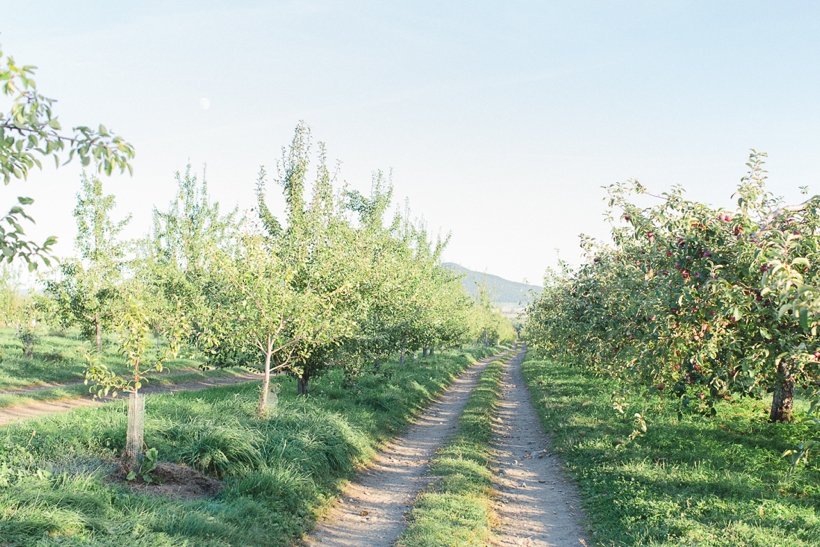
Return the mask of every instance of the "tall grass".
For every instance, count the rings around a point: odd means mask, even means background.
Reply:
[[[383,364],[377,375],[363,375],[354,385],[338,370],[316,380],[310,398],[296,397],[295,380],[279,376],[273,380],[281,385],[278,405],[263,419],[256,418],[257,382],[153,397],[147,401],[146,444],[159,450],[159,460],[185,464],[222,479],[225,487],[215,499],[184,501],[140,494],[108,480],[116,456],[124,449],[126,409],[122,403],[75,411],[0,428],[0,543],[3,547],[39,545],[250,546],[290,545],[310,528],[354,471],[370,459],[381,443],[403,429],[411,419],[466,366],[498,348],[477,348],[443,355],[399,368],[394,362]]]

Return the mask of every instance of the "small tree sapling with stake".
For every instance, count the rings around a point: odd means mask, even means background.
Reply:
[[[119,336],[119,354],[126,359],[130,370],[129,377],[118,376],[101,362],[99,355],[83,350],[87,366],[85,378],[86,384],[93,383],[91,390],[98,396],[116,396],[120,391],[129,393],[126,447],[123,458],[124,469],[130,471],[138,470],[143,454],[144,418],[144,394],[138,392],[148,380],[147,374],[153,371],[161,372],[166,361],[178,355],[181,343],[189,329],[180,310],[180,302],[176,302],[176,312],[163,317],[146,301],[138,287],[133,287],[123,306],[118,312],[116,323]],[[157,349],[157,355],[152,359],[148,357],[148,352],[153,345],[151,332],[160,332],[167,343],[166,347]]]

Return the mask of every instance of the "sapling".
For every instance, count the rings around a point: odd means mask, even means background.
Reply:
[[[32,359],[33,355],[34,347],[37,341],[38,337],[36,334],[34,325],[30,323],[22,323],[17,326],[16,333],[18,340],[23,344],[23,354],[28,359]]]
[[[151,372],[162,372],[165,361],[177,357],[181,343],[189,329],[179,309],[180,303],[176,302],[176,313],[165,314],[160,322],[161,314],[146,304],[136,293],[128,298],[116,317],[119,336],[119,354],[126,359],[130,371],[128,377],[119,376],[103,364],[98,354],[93,354],[82,347],[87,366],[85,377],[86,384],[93,383],[91,390],[98,396],[115,396],[121,392],[129,392],[128,421],[124,459],[124,467],[129,470],[138,469],[143,457],[144,413],[144,395],[138,392],[149,379],[145,376]],[[161,332],[168,344],[165,348],[157,348],[158,352],[152,360],[147,354],[152,345],[152,333],[155,329]]]

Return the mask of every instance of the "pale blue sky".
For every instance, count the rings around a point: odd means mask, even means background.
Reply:
[[[812,2],[697,1],[501,2],[353,2],[337,1],[253,2],[109,2],[4,2],[0,19],[0,44],[20,62],[37,65],[40,91],[56,98],[63,125],[105,123],[137,146],[134,177],[113,177],[107,188],[118,196],[120,213],[134,213],[132,236],[148,230],[152,204],[165,207],[173,193],[173,173],[190,161],[198,167],[207,162],[211,192],[226,206],[252,207],[254,182],[261,163],[272,171],[280,147],[288,141],[297,122],[303,118],[342,166],[341,177],[355,188],[368,189],[371,170],[393,168],[397,198],[409,197],[413,212],[423,215],[431,227],[454,233],[445,259],[512,279],[538,282],[559,248],[564,259],[577,260],[577,235],[582,232],[605,238],[602,185],[634,177],[658,192],[680,182],[694,198],[727,205],[751,147],[769,152],[771,189],[797,201],[800,184],[820,192],[820,4]],[[78,165],[48,169],[1,190],[2,204],[19,194],[35,197],[36,235],[60,234],[62,253],[70,253],[75,229],[70,213],[79,184]],[[203,96],[211,102],[207,111],[199,103]]]

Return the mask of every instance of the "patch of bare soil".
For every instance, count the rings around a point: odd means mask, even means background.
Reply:
[[[120,469],[111,476],[112,481],[126,486],[142,494],[153,495],[163,495],[171,499],[188,500],[194,500],[210,498],[216,495],[223,487],[222,483],[215,479],[205,476],[193,469],[184,465],[175,464],[164,462],[158,462],[156,469],[151,472],[152,482],[145,482],[139,477],[131,481],[126,480],[126,472]]]
[[[304,540],[307,545],[316,545],[342,547],[390,547],[406,525],[404,517],[418,494],[434,479],[427,474],[430,459],[456,426],[456,420],[461,414],[482,370],[492,361],[502,356],[494,356],[480,361],[463,372],[434,404],[417,419],[407,434],[395,440],[376,456],[368,469],[346,488],[339,500],[326,519],[318,524]]]
[[[106,402],[110,402],[115,399],[106,398],[102,399],[93,399],[85,397],[52,401],[38,401],[4,408],[0,408],[0,427],[13,421],[69,411],[79,407],[98,406]],[[183,391],[193,391],[213,387],[260,380],[262,376],[252,373],[246,373],[240,375],[200,380],[172,385],[150,385],[140,391],[145,394],[172,393]]]
[[[566,477],[559,460],[549,452],[549,439],[544,433],[529,396],[529,392],[521,374],[522,353],[510,363],[505,371],[496,434],[497,460],[498,469],[497,477],[500,502],[496,508],[502,520],[500,546],[553,547],[578,547],[592,545],[586,538],[581,521],[583,517],[575,487]]]

